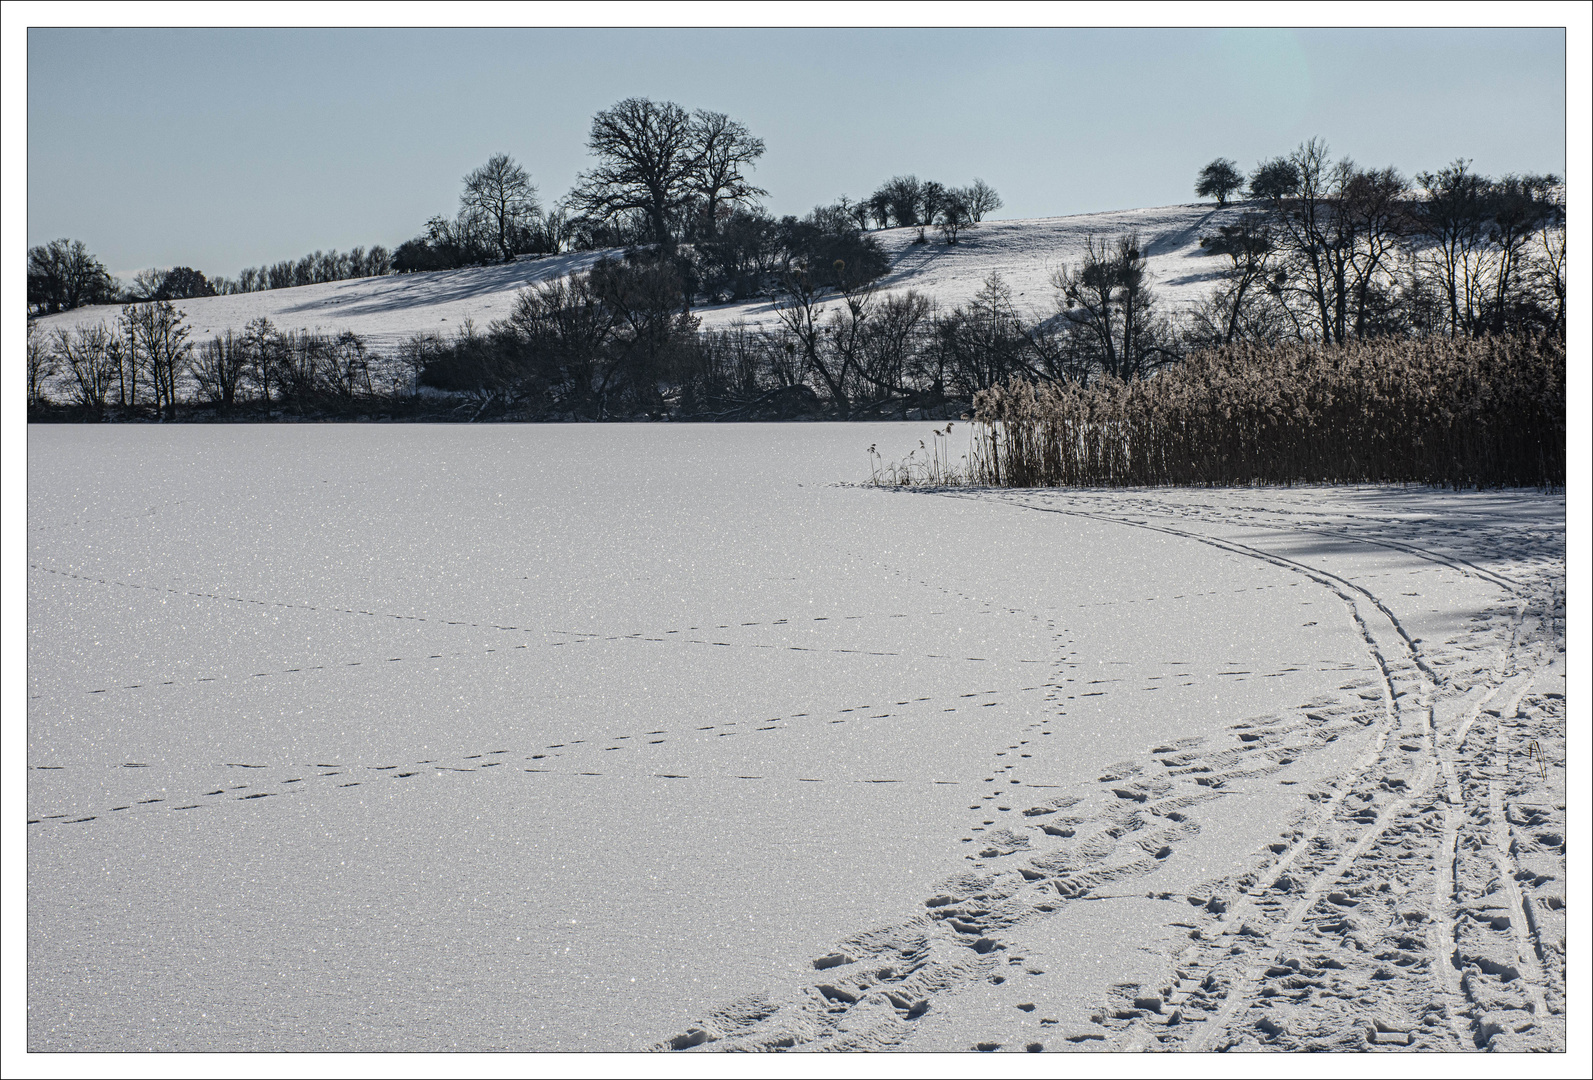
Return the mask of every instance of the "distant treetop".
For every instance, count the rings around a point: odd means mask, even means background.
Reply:
[[[1197,179],[1196,194],[1201,197],[1216,196],[1219,206],[1226,205],[1230,195],[1244,186],[1244,176],[1239,171],[1235,162],[1229,159],[1219,158],[1206,165],[1200,172]]]

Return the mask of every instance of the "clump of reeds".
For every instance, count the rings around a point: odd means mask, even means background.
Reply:
[[[983,482],[979,479],[988,471],[983,459],[986,444],[975,438],[968,452],[954,457],[950,443],[950,436],[955,425],[949,421],[943,429],[932,429],[928,442],[920,440],[918,448],[899,462],[885,462],[874,444],[868,448],[871,466],[871,483],[877,486],[900,487],[954,487]]]
[[[1151,377],[1126,382],[1102,376],[1085,385],[1070,381],[1036,384],[1016,379],[975,397],[975,454],[969,458],[969,482],[1006,486],[1224,485],[1312,483],[1411,482],[1464,487],[1555,486],[1565,484],[1565,343],[1552,335],[1519,335],[1461,339],[1387,340],[1341,346],[1237,344],[1195,355]]]

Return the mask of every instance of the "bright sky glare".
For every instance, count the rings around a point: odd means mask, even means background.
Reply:
[[[323,249],[398,243],[418,233],[431,215],[457,211],[461,177],[499,150],[529,169],[546,205],[558,200],[592,161],[584,145],[593,114],[630,95],[727,112],[768,144],[756,177],[774,214],[799,213],[844,194],[861,198],[896,173],[961,185],[981,176],[1006,200],[997,217],[1037,217],[1192,201],[1196,171],[1219,155],[1246,169],[1315,135],[1363,165],[1395,165],[1408,175],[1466,156],[1483,173],[1566,171],[1566,33],[1557,29],[873,29],[212,30],[36,29],[27,31],[27,244],[76,237],[123,279],[145,266],[190,265],[214,276]]]

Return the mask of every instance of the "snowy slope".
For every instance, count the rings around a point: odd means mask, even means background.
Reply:
[[[1055,291],[1049,280],[1056,270],[1080,259],[1091,236],[1099,243],[1133,231],[1142,238],[1156,294],[1170,312],[1201,300],[1212,290],[1220,261],[1200,250],[1199,240],[1242,212],[1232,207],[1220,210],[1208,203],[1059,217],[987,222],[961,235],[956,246],[944,244],[932,229],[925,233],[930,243],[915,245],[918,228],[887,229],[874,233],[891,260],[891,269],[879,286],[887,293],[913,289],[931,297],[943,308],[969,302],[994,272],[1011,291],[1015,307],[1031,319],[1055,311]],[[717,328],[740,320],[752,324],[770,323],[775,315],[769,302],[747,302],[699,309],[704,328]]]
[[[1211,289],[1218,260],[1202,253],[1198,239],[1238,213],[1234,208],[1219,211],[1208,203],[1049,218],[987,222],[964,233],[956,246],[947,245],[930,229],[928,245],[915,245],[916,227],[875,232],[893,264],[881,287],[888,292],[916,289],[946,307],[969,301],[992,273],[999,273],[1011,290],[1016,307],[1032,317],[1055,310],[1050,275],[1058,268],[1081,257],[1087,238],[1107,239],[1136,230],[1145,242],[1154,286],[1170,310],[1197,301]],[[521,261],[509,265],[361,279],[264,292],[180,301],[197,342],[231,329],[238,332],[254,318],[265,317],[281,330],[305,328],[335,334],[349,329],[367,338],[376,351],[389,350],[416,333],[435,332],[449,337],[471,319],[479,330],[510,312],[516,293],[532,283],[587,269],[605,252],[589,252]],[[754,325],[774,322],[773,304],[765,300],[704,307],[697,311],[706,330],[740,322]],[[88,307],[39,320],[44,331],[114,319],[117,307]]]

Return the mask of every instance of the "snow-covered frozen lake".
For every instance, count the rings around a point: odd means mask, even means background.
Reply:
[[[928,434],[927,424],[776,425],[34,427],[29,431],[28,1044],[30,1050],[627,1050],[658,1046],[1071,1049],[1414,1045],[1564,1046],[1564,496],[1387,489],[912,493],[867,488],[869,444],[898,459]],[[1526,923],[1485,919],[1496,857],[1531,869],[1513,898]],[[1433,884],[1448,857],[1455,889]]]

